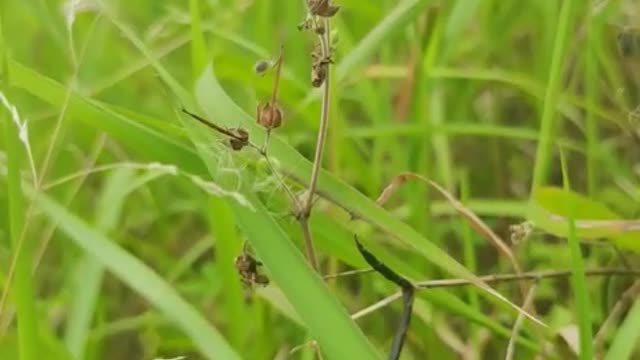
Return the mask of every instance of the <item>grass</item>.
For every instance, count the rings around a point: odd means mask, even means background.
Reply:
[[[0,358],[35,358],[45,350],[56,359],[170,358],[183,355],[188,359],[285,359],[290,350],[314,339],[326,360],[386,358],[402,311],[398,301],[354,321],[349,316],[398,291],[377,274],[363,274],[324,281],[320,275],[367,267],[353,243],[354,233],[373,254],[398,273],[414,281],[453,278],[469,278],[476,286],[419,290],[402,359],[454,359],[472,351],[486,358],[504,358],[509,345],[515,358],[532,359],[565,327],[579,328],[580,357],[634,358],[639,355],[634,331],[640,323],[637,303],[612,304],[603,293],[621,296],[637,279],[626,277],[587,277],[586,270],[608,267],[638,266],[636,231],[628,231],[637,217],[637,125],[628,122],[628,111],[637,106],[636,56],[621,56],[615,37],[634,17],[630,0],[606,3],[601,9],[588,2],[387,0],[364,5],[356,0],[333,0],[343,7],[330,22],[336,49],[331,75],[328,137],[309,224],[320,265],[318,274],[305,261],[302,230],[291,214],[290,200],[262,157],[250,147],[236,153],[223,146],[221,137],[178,113],[181,105],[225,127],[248,129],[252,141],[261,145],[266,132],[255,121],[256,103],[270,98],[273,75],[257,76],[252,69],[257,60],[272,60],[284,43],[285,55],[278,99],[285,111],[284,125],[273,133],[268,156],[293,191],[300,195],[310,184],[323,92],[310,86],[310,50],[317,36],[295,29],[305,16],[305,2],[176,1],[159,3],[148,0],[107,3],[100,13],[91,8],[63,17],[63,0],[26,2],[8,0],[2,11],[2,92],[28,123],[30,157],[7,110],[2,110],[0,149],[0,223],[0,282],[9,291],[0,316]],[[568,270],[574,276],[539,280],[533,298],[536,316],[545,326],[517,314],[525,298],[516,282],[485,285],[476,276],[511,272],[511,263],[462,220],[447,200],[418,183],[407,183],[381,208],[374,200],[397,173],[416,172],[447,188],[506,241],[510,225],[534,220],[534,232],[512,249],[524,271]],[[251,291],[242,286],[233,261],[246,243],[271,285]],[[314,345],[307,344],[291,358],[318,359]],[[621,246],[626,263],[610,247],[579,242],[598,239]],[[605,322],[613,327],[602,338],[594,336]],[[553,345],[547,358],[567,357]],[[565,162],[556,157],[556,148],[562,148]],[[33,184],[32,168],[43,182]]]

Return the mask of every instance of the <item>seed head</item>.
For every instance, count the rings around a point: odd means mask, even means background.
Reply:
[[[332,5],[330,0],[308,0],[308,4],[310,9],[311,14],[316,15],[322,17],[333,17],[339,10],[341,6]]]
[[[283,111],[276,103],[267,102],[262,104],[258,104],[257,109],[257,123],[265,128],[271,130],[280,127],[282,123],[283,115]]]

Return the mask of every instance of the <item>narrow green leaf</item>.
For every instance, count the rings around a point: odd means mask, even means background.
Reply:
[[[196,347],[209,359],[238,359],[242,358],[230,346],[218,331],[211,325],[167,283],[157,274],[138,259],[121,248],[97,230],[44,194],[40,194],[36,201],[41,210],[45,212],[49,218],[58,223],[61,230],[66,233],[73,242],[100,261],[104,266],[134,290],[144,297],[160,311],[177,325],[193,342]]]
[[[201,18],[199,2],[201,0],[190,0],[189,4],[191,19],[191,46],[192,72],[195,80],[202,72],[208,63],[207,58],[207,51],[201,24]]]
[[[572,264],[572,284],[576,309],[576,314],[579,330],[580,352],[580,359],[589,360],[593,359],[593,339],[591,325],[591,311],[590,300],[584,266],[584,262],[576,232],[576,228],[574,220],[575,208],[572,202],[565,203],[568,219],[568,243],[570,248]],[[570,181],[564,154],[561,150],[561,161],[563,180],[563,187],[566,195],[570,193]]]
[[[618,360],[631,359],[634,349],[637,349],[640,344],[640,300],[636,300],[630,311],[628,313],[624,321],[620,326],[617,331],[612,344],[606,355],[605,360]]]
[[[556,33],[547,86],[544,102],[540,128],[540,136],[537,149],[532,184],[532,189],[535,189],[543,185],[547,178],[551,156],[553,151],[553,142],[555,129],[557,125],[555,121],[558,98],[561,92],[561,84],[564,65],[564,54],[567,41],[573,22],[574,0],[563,0],[561,10],[558,21],[558,28]]]
[[[537,228],[560,237],[568,237],[567,219],[569,215],[565,206],[570,205],[574,210],[574,222],[576,229],[576,235],[581,238],[590,239],[597,239],[602,238],[610,240],[619,247],[638,252],[640,251],[640,220],[622,220],[619,216],[602,204],[577,193],[554,187],[543,187],[535,190],[532,197],[527,210],[527,218],[534,223]]]

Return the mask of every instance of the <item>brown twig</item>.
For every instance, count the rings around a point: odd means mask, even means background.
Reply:
[[[274,80],[272,92],[272,96],[270,102],[270,117],[273,119],[276,115],[275,113],[278,108],[277,100],[277,96],[279,88],[279,82],[281,74],[281,70],[283,61],[284,48],[285,47],[281,46],[280,53],[276,62],[276,71],[274,76]],[[265,140],[263,146],[261,150],[261,154],[265,157],[267,157],[267,151],[272,129],[271,127],[266,127],[266,133]]]
[[[308,219],[313,205],[313,200],[321,167],[328,126],[330,109],[330,71],[327,71],[323,84],[322,101],[320,119],[320,124],[317,138],[313,164],[307,193],[297,217],[302,228],[302,232],[304,237],[305,248],[308,260],[314,270],[318,271],[318,262],[311,233]],[[322,23],[323,31],[318,35],[321,46],[322,57],[328,59],[331,57],[330,21],[328,17],[322,17]],[[309,7],[309,12],[314,22],[313,9]]]
[[[387,187],[383,191],[376,201],[379,205],[383,205],[400,187],[410,180],[418,180],[429,185],[440,193],[470,225],[478,233],[486,239],[502,254],[508,258],[511,263],[514,270],[518,273],[522,272],[521,268],[517,259],[507,244],[487,225],[474,213],[466,207],[451,194],[435,182],[421,175],[408,172],[397,175]],[[524,296],[527,292],[524,287],[522,290]]]
[[[374,269],[358,269],[356,270],[346,271],[334,274],[328,274],[323,276],[324,281],[325,280],[336,279],[336,278],[363,274],[367,273],[371,273],[375,271]]]
[[[548,271],[540,271],[526,272],[518,274],[514,273],[508,274],[498,274],[479,276],[478,279],[488,284],[494,283],[509,282],[527,280],[538,280],[569,277],[572,273],[572,270],[550,270]],[[476,285],[468,279],[457,278],[455,279],[446,279],[430,280],[414,283],[416,289],[424,289],[443,288]],[[640,270],[632,270],[621,268],[598,268],[585,271],[585,276],[631,276],[640,277]],[[352,319],[358,319],[367,315],[393,302],[401,297],[401,293],[399,291],[353,314]]]

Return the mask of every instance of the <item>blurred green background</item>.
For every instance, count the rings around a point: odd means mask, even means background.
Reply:
[[[0,328],[0,359],[156,359],[183,356],[187,359],[312,359],[320,357],[312,345],[288,355],[292,349],[317,337],[325,358],[357,353],[368,346],[386,358],[402,310],[399,301],[357,320],[361,334],[344,319],[398,290],[379,275],[367,274],[329,280],[324,287],[301,262],[302,235],[277,178],[251,148],[237,154],[222,145],[220,137],[175,112],[182,104],[226,127],[250,126],[257,102],[270,98],[273,74],[257,75],[253,66],[260,60],[275,58],[282,44],[285,57],[278,98],[286,116],[278,132],[273,158],[296,192],[305,188],[296,180],[311,167],[296,153],[313,160],[320,108],[320,93],[310,86],[311,53],[316,36],[297,30],[307,13],[305,1],[262,0],[118,1],[4,0],[0,15],[3,107],[0,146],[0,279],[3,288]],[[575,220],[636,219],[640,209],[639,95],[640,73],[640,8],[635,0],[582,1],[422,0],[377,1],[335,0],[342,10],[331,20],[335,50],[332,64],[330,123],[323,166],[333,176],[320,179],[322,194],[310,219],[323,275],[366,267],[352,241],[354,231],[389,266],[415,281],[464,276],[457,266],[479,275],[513,272],[512,264],[463,219],[445,199],[418,182],[407,184],[380,210],[371,203],[398,172],[413,171],[440,183],[508,242],[510,225],[537,219],[529,211],[529,200],[563,213],[565,204],[574,204]],[[640,358],[640,305],[633,277],[565,278],[541,281],[534,295],[535,315],[549,327],[544,329],[526,320],[515,347],[515,359],[579,357],[559,334],[574,330],[597,340],[579,345],[582,359],[592,351],[608,359]],[[503,359],[517,314],[471,286],[419,292],[402,359]],[[577,243],[577,239],[596,238],[587,224],[577,222],[575,231],[554,231],[540,222],[530,238],[511,247],[523,271],[638,266],[636,233],[602,224],[596,237],[614,241]],[[252,291],[244,288],[232,264],[246,239],[264,263],[272,285]],[[571,190],[582,195],[548,196],[564,186],[559,148],[566,159]],[[515,282],[494,287],[519,306],[523,299]],[[602,333],[602,324],[622,297],[622,311]],[[370,222],[354,222],[336,203],[365,216]],[[249,211],[234,196],[246,196],[259,207]],[[210,178],[223,188],[211,196]],[[28,133],[17,131],[16,123],[25,122]],[[268,251],[276,244],[289,253]],[[305,296],[315,290],[327,297]]]

